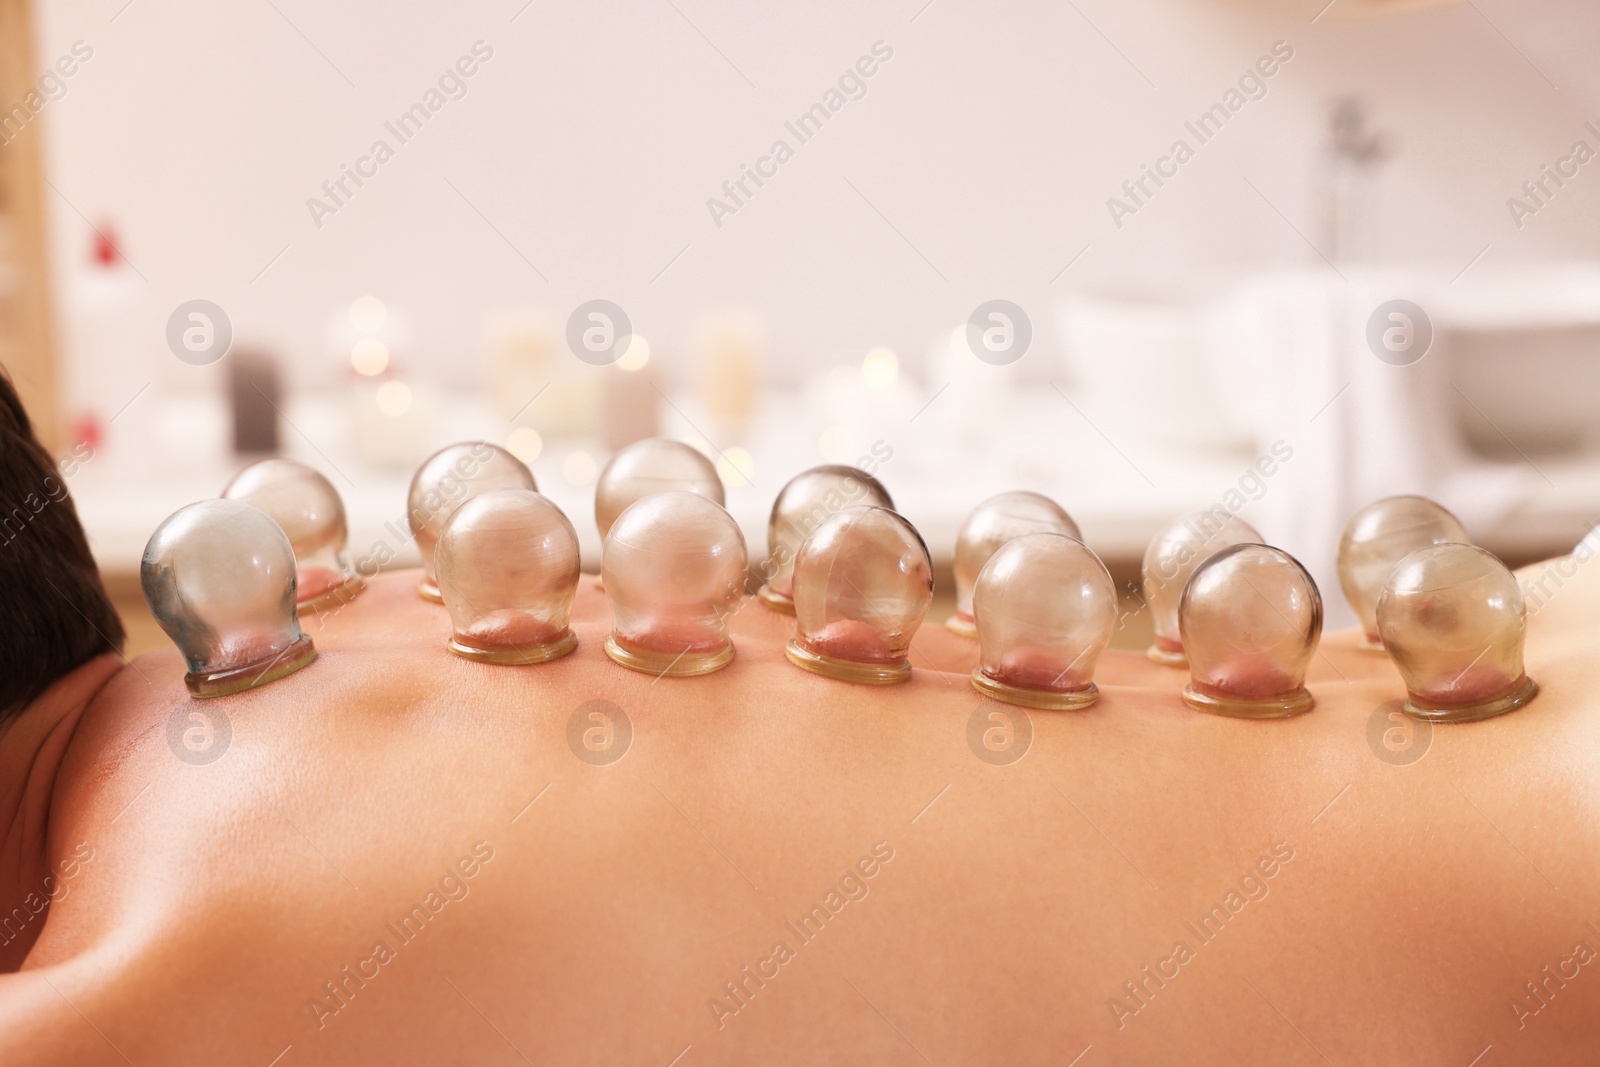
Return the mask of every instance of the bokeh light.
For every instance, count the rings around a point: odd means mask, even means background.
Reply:
[[[351,353],[351,365],[358,373],[368,377],[382,374],[388,367],[390,360],[389,350],[383,342],[375,338],[366,338],[357,342],[353,347]]]
[[[390,417],[399,417],[409,411],[412,405],[412,390],[404,382],[392,380],[384,383],[377,389],[376,404],[380,412]]]
[[[898,380],[899,368],[898,359],[889,348],[879,347],[868,352],[863,361],[861,368],[861,377],[867,388],[876,393],[887,393],[892,391]]]
[[[749,451],[742,447],[732,446],[725,450],[716,462],[718,475],[726,485],[738,487],[753,485],[755,480],[755,468],[753,458]]]
[[[510,452],[525,464],[531,464],[542,452],[543,440],[538,431],[530,427],[516,427],[509,433],[506,446]]]
[[[616,365],[622,370],[628,372],[634,372],[643,368],[649,361],[651,354],[651,349],[647,339],[636,333],[631,336],[628,347],[618,361]]]

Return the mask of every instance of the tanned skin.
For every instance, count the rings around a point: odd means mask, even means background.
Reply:
[[[910,683],[880,690],[800,672],[782,654],[792,621],[750,601],[733,620],[738,658],[716,676],[654,680],[604,658],[608,605],[586,577],[575,609],[578,651],[549,665],[498,668],[448,653],[446,612],[416,596],[416,573],[385,574],[334,616],[305,621],[322,655],[308,668],[252,693],[201,703],[188,698],[177,653],[91,660],[35,701],[0,744],[0,773],[30,781],[32,802],[11,810],[3,870],[55,871],[59,889],[18,972],[0,976],[0,1062],[39,1064],[747,1063],[1060,1064],[1592,1063],[1600,1028],[1599,711],[1600,568],[1568,562],[1558,588],[1528,624],[1527,668],[1544,689],[1530,706],[1494,721],[1433,729],[1425,757],[1407,766],[1378,759],[1368,737],[1374,711],[1404,695],[1395,668],[1344,632],[1327,636],[1310,672],[1316,707],[1297,719],[1250,723],[1195,713],[1178,700],[1185,674],[1121,651],[1102,658],[1099,702],[1085,712],[1030,712],[1027,753],[1009,765],[981,760],[983,730],[1006,726],[968,684],[976,649],[930,621],[917,636]],[[229,724],[232,741],[213,763],[185,762],[168,739],[197,710]],[[573,713],[596,699],[626,710],[633,736],[621,760],[594,763],[605,722]]]

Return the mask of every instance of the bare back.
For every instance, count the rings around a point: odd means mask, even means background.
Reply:
[[[578,652],[537,668],[483,666],[450,655],[446,613],[414,595],[415,574],[389,574],[331,619],[307,621],[321,657],[304,671],[252,693],[201,704],[187,698],[176,654],[150,655],[118,671],[82,717],[58,785],[50,825],[51,864],[77,861],[22,972],[0,977],[0,1061],[51,1063],[775,1063],[1473,1063],[1591,1063],[1600,1010],[1595,855],[1600,854],[1600,707],[1595,697],[1600,572],[1578,571],[1530,622],[1527,667],[1544,691],[1530,707],[1496,720],[1371,741],[1403,726],[1374,711],[1404,694],[1393,666],[1343,633],[1327,637],[1310,673],[1316,709],[1290,721],[1244,722],[1193,713],[1177,698],[1184,675],[1119,651],[1101,661],[1101,701],[1083,713],[1028,713],[981,699],[968,682],[976,648],[929,622],[915,644],[913,681],[881,690],[836,682],[795,670],[782,655],[790,621],[751,601],[734,620],[737,660],[709,678],[653,680],[605,660],[606,602],[585,578],[575,612]]]

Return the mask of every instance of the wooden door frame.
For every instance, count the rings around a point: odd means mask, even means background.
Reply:
[[[47,116],[37,115],[0,147],[0,212],[11,230],[10,248],[0,247],[15,281],[15,290],[0,297],[8,306],[0,320],[0,360],[16,385],[38,433],[47,448],[59,451],[65,443],[48,265],[41,121]],[[31,0],[0,0],[0,112],[7,112],[23,100],[39,76],[34,55],[34,24]]]

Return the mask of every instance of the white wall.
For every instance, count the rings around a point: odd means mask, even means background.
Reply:
[[[229,309],[239,337],[280,347],[299,386],[330,384],[345,368],[323,345],[329,315],[366,290],[405,310],[414,328],[410,364],[442,386],[482,382],[481,317],[494,306],[534,303],[564,315],[593,296],[620,302],[672,367],[680,367],[696,316],[717,307],[751,307],[766,319],[775,379],[884,343],[911,355],[986,298],[1007,297],[1032,311],[1039,342],[1032,372],[1046,374],[1055,348],[1049,305],[1073,288],[1187,285],[1230,269],[1318,260],[1247,179],[1306,234],[1316,236],[1315,172],[1329,98],[1358,93],[1395,144],[1381,202],[1381,257],[1458,267],[1491,243],[1484,265],[1592,254],[1600,237],[1600,164],[1518,232],[1504,200],[1600,117],[1600,77],[1589,58],[1598,19],[1582,0],[1484,0],[1373,20],[1342,20],[1340,5],[1312,25],[1323,0],[1262,5],[1271,15],[1199,0],[1078,0],[1074,4],[881,3],[577,2],[493,3],[203,3],[198,0],[43,0],[38,55],[42,65],[84,39],[95,53],[45,112],[57,265],[64,292],[85,268],[89,218],[115,220],[142,275],[136,342],[160,359],[165,316],[181,301],[202,295]],[[1280,38],[1294,46],[1295,59],[1137,216],[1115,229],[1104,202]],[[480,38],[495,56],[345,208],[316,229],[305,203]],[[734,217],[715,227],[705,202],[880,39],[894,59]],[[1049,282],[1085,244],[1092,246],[1067,276]],[[448,179],[505,235],[501,238],[447,183]],[[181,369],[197,381],[218,369]]]

